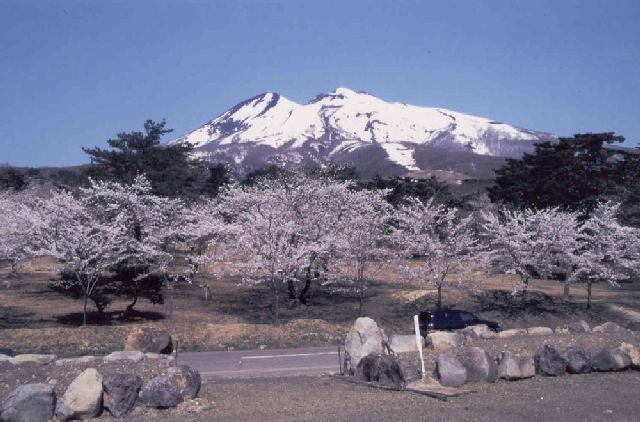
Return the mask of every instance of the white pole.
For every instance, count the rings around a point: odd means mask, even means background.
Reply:
[[[418,315],[414,315],[414,321],[416,340],[417,350],[418,348],[421,364],[421,371],[422,379],[424,380],[426,375],[425,372],[425,366],[422,347],[422,338],[420,333],[419,320]]]

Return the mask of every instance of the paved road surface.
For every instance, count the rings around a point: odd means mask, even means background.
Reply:
[[[239,351],[202,352],[190,352],[180,353],[178,357],[178,364],[186,364],[199,371],[204,378],[238,378],[293,375],[304,374],[316,374],[334,372],[339,372],[339,362],[337,346],[329,346],[327,347],[310,347],[291,349],[282,349]]]

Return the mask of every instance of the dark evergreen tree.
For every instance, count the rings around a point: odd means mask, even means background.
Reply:
[[[263,180],[277,180],[279,179],[284,180],[289,177],[293,177],[296,173],[295,172],[276,165],[271,165],[251,172],[246,175],[242,182],[243,185],[248,186],[254,186],[258,183]]]
[[[208,167],[209,175],[204,182],[202,189],[202,193],[207,196],[211,197],[215,197],[219,194],[221,189],[231,181],[229,171],[226,165],[222,164],[219,164]]]
[[[623,179],[623,183],[619,192],[621,204],[622,202],[620,219],[622,224],[632,225],[640,228],[640,147],[633,153],[627,154],[624,161],[621,164],[621,171]]]
[[[119,133],[116,139],[107,140],[110,149],[94,148],[83,148],[84,152],[90,156],[92,162],[87,174],[96,179],[116,181],[122,183],[129,183],[139,174],[145,174],[152,184],[154,194],[162,196],[192,198],[199,194],[202,181],[206,175],[206,167],[202,161],[192,158],[193,146],[188,144],[160,145],[161,138],[173,130],[165,128],[166,124],[164,120],[158,123],[148,119],[144,125],[144,132]]]
[[[614,198],[624,182],[625,177],[623,164],[629,152],[609,146],[613,144],[623,142],[624,138],[613,133],[577,134],[570,138],[559,138],[558,142],[545,142],[536,145],[534,153],[526,154],[520,159],[508,159],[505,165],[496,171],[495,185],[488,189],[489,196],[492,201],[509,205],[515,208],[541,208],[558,206],[571,210],[590,212],[600,200]]]
[[[0,190],[13,190],[18,191],[22,190],[26,188],[28,184],[27,180],[23,172],[11,167],[4,167],[0,169]]]
[[[452,194],[447,184],[439,180],[434,175],[424,179],[408,177],[395,177],[386,179],[376,175],[373,180],[363,185],[367,189],[391,189],[386,198],[392,205],[397,206],[403,204],[408,198],[413,197],[418,199],[424,203],[433,198],[435,202],[451,206],[457,205]]]

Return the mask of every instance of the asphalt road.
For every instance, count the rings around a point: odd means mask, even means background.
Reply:
[[[178,365],[186,364],[199,371],[204,378],[242,378],[297,375],[307,374],[338,373],[340,369],[337,345],[327,347],[310,347],[290,349],[275,349],[240,351],[196,352],[190,352],[180,353],[178,357]]]

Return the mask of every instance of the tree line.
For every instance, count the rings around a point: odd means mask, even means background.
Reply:
[[[515,210],[504,208],[487,209],[465,216],[458,208],[410,197],[395,207],[385,199],[390,190],[357,189],[353,182],[317,176],[263,178],[250,185],[232,184],[215,197],[187,203],[180,199],[156,196],[148,179],[140,174],[130,184],[96,181],[74,193],[59,189],[44,197],[24,191],[0,195],[0,255],[14,263],[27,258],[46,255],[58,258],[62,264],[57,288],[76,291],[83,300],[84,324],[89,300],[100,310],[108,293],[131,296],[134,306],[145,281],[152,277],[165,283],[194,276],[204,262],[222,273],[229,270],[241,276],[244,283],[265,283],[269,288],[273,323],[279,323],[280,286],[286,285],[290,299],[303,301],[311,283],[323,273],[322,284],[344,279],[355,280],[361,311],[370,270],[381,264],[396,263],[402,279],[437,287],[440,306],[444,287],[454,283],[466,285],[474,278],[468,270],[480,264],[493,271],[520,276],[513,290],[526,295],[530,279],[537,277],[561,278],[567,287],[576,282],[587,282],[589,294],[594,281],[614,284],[637,276],[640,253],[640,229],[619,223],[620,204],[599,202],[585,219],[578,211],[567,211],[557,208]],[[171,245],[178,241],[205,246],[192,249],[187,258],[188,267],[175,261],[180,257],[171,251]],[[113,275],[125,268],[133,274],[125,283]]]
[[[210,166],[192,155],[191,145],[160,145],[161,137],[169,132],[165,122],[146,121],[143,132],[121,133],[108,142],[110,149],[85,148],[92,162],[77,178],[71,177],[50,192],[39,191],[12,168],[0,174],[7,188],[0,195],[0,258],[10,261],[14,273],[20,261],[34,256],[53,255],[64,263],[60,279],[51,284],[53,289],[84,300],[84,318],[90,300],[101,313],[116,295],[132,299],[122,317],[129,315],[140,297],[162,304],[162,287],[173,280],[191,278],[206,261],[222,262],[227,254],[245,259],[233,263],[246,283],[266,282],[271,286],[273,319],[278,321],[279,285],[285,282],[290,299],[304,303],[313,280],[327,284],[337,278],[353,278],[362,309],[368,271],[376,268],[370,264],[395,260],[403,278],[436,286],[440,306],[443,288],[449,283],[470,284],[468,260],[474,260],[494,271],[519,275],[520,283],[514,289],[526,293],[530,278],[547,277],[564,281],[566,296],[572,282],[586,281],[590,297],[592,282],[605,281],[614,284],[637,274],[638,244],[640,221],[640,154],[610,147],[624,139],[611,133],[578,135],[536,145],[536,150],[519,160],[511,159],[497,173],[495,184],[487,191],[492,202],[467,206],[435,177],[424,179],[401,177],[362,181],[349,166],[331,166],[298,172],[270,166],[250,173],[240,182],[233,182],[225,165]],[[170,248],[177,241],[190,242],[189,272],[175,273],[176,255]]]

